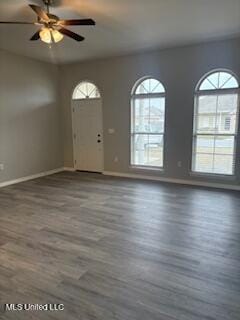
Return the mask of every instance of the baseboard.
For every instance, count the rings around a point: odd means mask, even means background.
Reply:
[[[71,167],[65,167],[63,168],[65,172],[66,171],[72,172],[76,171],[75,168]]]
[[[240,191],[240,186],[234,185],[228,185],[217,183],[213,183],[201,181],[178,179],[160,177],[144,175],[140,174],[122,173],[118,172],[104,171],[103,174],[108,176],[112,176],[129,178],[156,181],[172,183],[176,184],[189,185],[200,186],[204,187],[217,188],[223,189]],[[59,172],[66,171],[74,172],[75,170],[74,168],[68,167],[62,167],[55,169],[51,170],[28,176],[20,178],[13,180],[7,181],[0,183],[0,188],[15,184],[26,181],[54,174]]]
[[[66,169],[64,168],[59,168],[55,169],[47,171],[32,175],[8,181],[0,183],[0,188],[15,184],[26,181],[31,180],[42,177],[54,174],[60,172],[64,171]]]
[[[151,176],[138,174],[124,173],[114,172],[108,171],[104,171],[103,174],[109,176],[123,177],[137,179],[148,180],[165,182],[177,184],[187,185],[191,185],[205,187],[216,188],[223,189],[240,191],[240,186],[234,185],[227,185],[218,183],[214,183],[201,181],[188,180],[180,179],[167,178],[161,177]]]

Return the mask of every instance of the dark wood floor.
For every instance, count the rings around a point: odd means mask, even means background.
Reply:
[[[0,303],[63,303],[66,307],[64,312],[0,312],[2,319],[17,319],[112,320],[240,320],[240,193],[232,192],[106,177],[95,174],[71,173],[64,172],[58,174],[0,189]]]

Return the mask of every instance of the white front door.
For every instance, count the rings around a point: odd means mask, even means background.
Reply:
[[[103,141],[102,118],[102,108],[101,99],[95,99],[72,100],[73,114],[73,129],[74,151],[74,156],[75,168],[76,170],[96,172],[103,172]]]

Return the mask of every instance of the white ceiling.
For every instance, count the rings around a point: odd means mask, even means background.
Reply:
[[[56,0],[51,12],[63,18],[93,18],[97,23],[96,27],[71,27],[72,30],[86,37],[86,41],[78,43],[68,38],[50,48],[40,41],[31,43],[29,39],[37,29],[37,26],[25,25],[12,26],[8,25],[0,25],[0,48],[42,60],[58,63],[68,63],[88,59],[125,54],[131,52],[156,48],[163,48],[200,42],[213,39],[220,39],[240,35],[240,0]],[[35,21],[36,16],[28,6],[29,3],[42,4],[42,0],[0,0],[0,20],[18,20]]]

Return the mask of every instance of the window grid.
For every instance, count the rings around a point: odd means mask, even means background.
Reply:
[[[100,98],[100,94],[98,89],[93,83],[85,81],[86,82],[81,82],[75,89],[73,94],[73,98],[74,100],[83,99],[89,99]]]
[[[158,80],[152,79],[146,79],[140,83],[135,90],[132,97],[131,116],[131,165],[141,167],[163,168],[164,135],[165,115],[165,90],[162,84]],[[156,110],[158,111],[156,115]]]
[[[236,89],[237,80],[230,74],[225,73],[226,80],[221,84],[220,81],[220,77],[221,71],[215,79],[218,79],[216,84],[211,84],[215,87],[208,92],[207,93],[205,87],[202,94],[201,90],[202,86],[208,80],[208,77],[201,82],[199,90],[196,92],[195,101],[194,127],[193,138],[192,171],[202,173],[213,174],[234,175],[235,171],[236,146],[237,144],[238,119],[239,113],[239,89]],[[215,124],[210,132],[202,132],[199,129],[200,118],[202,115],[199,111],[199,106],[200,98],[209,96],[216,97],[215,113],[210,115],[214,115]],[[231,133],[231,125],[232,121],[231,117],[228,117],[230,123],[229,128],[226,129],[226,118],[221,119],[221,110],[218,109],[220,105],[218,100],[226,94],[233,97],[238,96],[235,100],[235,112],[231,112],[231,115],[234,121],[232,125],[234,129]],[[201,137],[205,137],[209,142],[211,152],[199,150],[198,142]],[[220,146],[217,146],[217,142],[223,141],[228,138],[229,138],[227,142],[229,145],[229,141],[233,141],[232,145],[225,147],[225,152],[219,152]],[[212,160],[205,166],[204,162],[207,158],[203,158],[207,156],[212,157]],[[224,88],[230,80],[233,85],[233,88]],[[213,138],[213,144],[211,148],[211,141]],[[230,131],[230,133],[224,132],[222,131]],[[222,168],[220,164],[218,164],[222,162]],[[209,77],[214,75],[212,73]],[[233,110],[234,106],[232,106]]]

